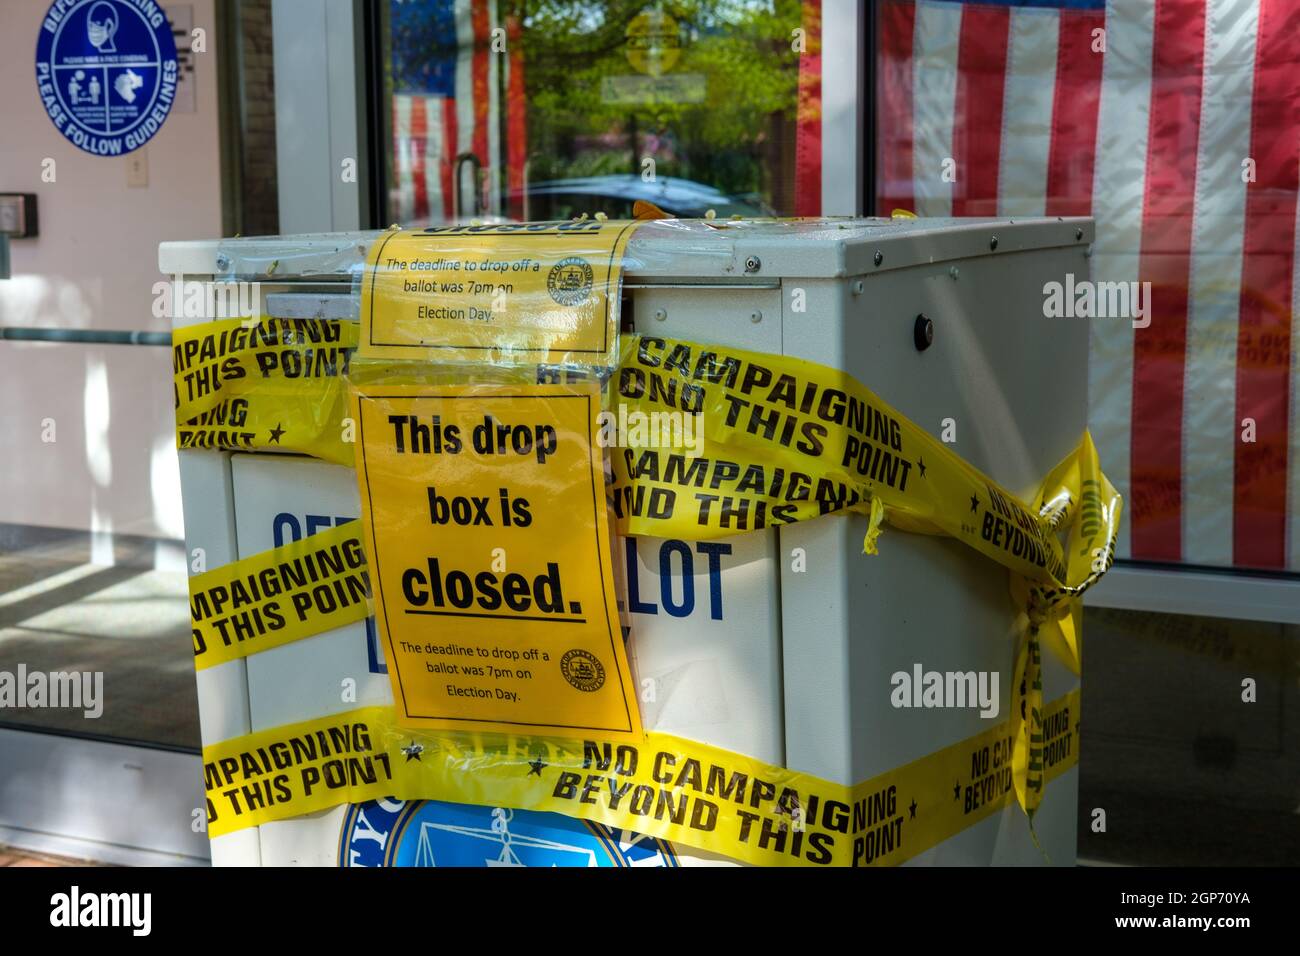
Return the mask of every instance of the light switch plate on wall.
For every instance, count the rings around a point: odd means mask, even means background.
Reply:
[[[128,169],[127,180],[128,187],[148,187],[149,173],[147,147],[140,147],[127,156]]]

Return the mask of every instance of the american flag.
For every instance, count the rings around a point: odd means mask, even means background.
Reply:
[[[390,13],[393,150],[391,214],[404,225],[464,218],[479,212],[496,213],[502,210],[502,155],[506,157],[505,186],[510,196],[521,194],[526,154],[523,67],[517,19],[500,20],[497,0],[391,0]],[[476,159],[480,172],[471,189],[482,194],[482,210],[464,209],[457,204],[455,176],[459,168],[468,179],[469,174],[459,161],[468,155]],[[493,55],[491,48],[494,29],[505,30],[507,56]],[[500,115],[505,98],[506,125],[503,131]]]
[[[821,134],[822,112],[821,108],[822,44],[822,0],[801,0],[801,27],[805,32],[806,48],[799,58],[796,119],[795,180],[795,196],[794,215],[815,217],[821,214],[822,138]]]
[[[1297,412],[1300,328],[1293,320],[1297,293],[1296,217],[1300,146],[1300,3],[1295,0],[1042,0],[961,2],[883,0],[878,5],[877,90],[878,212],[902,207],[929,216],[1092,215],[1098,220],[1092,265],[1094,281],[1151,281],[1151,325],[1137,329],[1121,319],[1093,319],[1090,362],[1090,426],[1108,474],[1127,500],[1120,557],[1207,565],[1300,570],[1300,431]],[[944,160],[956,160],[956,182],[943,181]]]

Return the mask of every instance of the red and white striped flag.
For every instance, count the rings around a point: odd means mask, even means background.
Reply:
[[[476,210],[459,208],[455,200],[457,157],[474,156],[481,172],[472,189],[484,189],[482,212],[502,212],[501,176],[502,136],[507,135],[507,189],[521,189],[525,146],[523,71],[517,22],[501,23],[496,0],[410,0],[392,5],[394,84],[392,103],[393,151],[391,205],[394,216],[404,225],[435,223],[472,215]],[[507,57],[492,54],[493,30],[506,30]],[[501,127],[501,106],[504,92],[507,112],[506,130]]]
[[[1300,2],[1293,0],[983,0],[977,3],[882,0],[878,24],[878,212],[900,207],[928,216],[1092,215],[1098,220],[1092,265],[1094,281],[1150,281],[1150,326],[1136,329],[1121,319],[1092,319],[1089,423],[1107,471],[1127,500],[1120,557],[1207,565],[1300,570],[1300,447],[1298,366],[1296,218],[1300,168]],[[955,161],[956,182],[943,180],[944,160]]]

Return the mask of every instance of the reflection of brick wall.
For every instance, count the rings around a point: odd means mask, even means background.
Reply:
[[[271,0],[242,0],[239,4],[239,29],[241,77],[242,133],[242,234],[247,235],[266,235],[278,233],[278,202]]]

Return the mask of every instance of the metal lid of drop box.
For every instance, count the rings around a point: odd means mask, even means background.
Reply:
[[[919,265],[1030,250],[1087,245],[1093,241],[1094,225],[1090,218],[1008,219],[894,218],[824,218],[780,220],[661,220],[644,223],[628,245],[624,264],[625,276],[645,282],[686,279],[751,281],[786,277],[823,278],[855,276]],[[383,231],[369,231],[161,243],[158,262],[162,273],[280,281],[331,280],[354,276],[364,267],[366,252]],[[489,231],[513,224],[458,227],[466,231]]]

